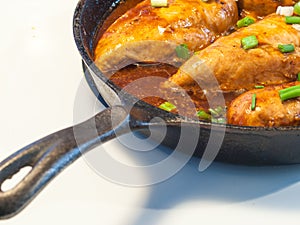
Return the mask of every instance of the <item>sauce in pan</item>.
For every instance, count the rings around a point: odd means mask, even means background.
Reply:
[[[152,105],[158,107],[163,103],[167,101],[173,103],[177,109],[184,109],[184,116],[195,116],[195,110],[197,111],[201,110],[208,111],[209,108],[218,106],[218,101],[215,101],[215,106],[209,106],[207,101],[204,96],[204,98],[200,98],[194,90],[185,91],[186,96],[182,96],[182,92],[173,92],[167,89],[161,88],[161,83],[177,72],[178,68],[170,65],[161,63],[146,64],[140,63],[142,64],[130,65],[120,70],[110,77],[111,81],[122,89],[125,88],[127,92]],[[224,97],[227,107],[232,100],[241,93],[224,93]],[[189,105],[185,100],[187,95],[192,101],[193,106]],[[153,77],[158,77],[162,79],[153,79]],[[195,90],[200,90],[198,86]],[[175,109],[171,112],[177,112]],[[148,79],[144,79],[145,78],[150,78]],[[182,111],[179,112],[182,114]]]

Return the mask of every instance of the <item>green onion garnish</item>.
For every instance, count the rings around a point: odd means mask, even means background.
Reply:
[[[166,7],[168,4],[167,0],[151,0],[151,6],[154,7]]]
[[[300,17],[296,16],[286,16],[285,18],[285,22],[288,24],[300,24]]]
[[[300,85],[295,85],[297,86],[293,86],[285,89],[280,90],[279,93],[281,100],[283,101],[294,98],[299,97],[300,97]]]
[[[294,6],[294,13],[298,15],[300,15],[300,2],[297,2]]]
[[[300,73],[298,73],[297,76],[297,80],[300,81]]]
[[[197,116],[201,119],[210,121],[214,123],[221,123],[225,124],[226,122],[226,107],[223,107],[219,106],[213,109],[209,107],[208,112],[204,111],[205,110],[200,110],[197,112]]]
[[[262,85],[255,85],[255,89],[263,89],[265,87]]]
[[[211,115],[215,117],[219,115],[219,114],[216,110],[216,109],[209,108],[208,111],[209,111]]]
[[[280,44],[279,43],[278,48],[282,53],[289,53],[295,51],[295,48],[293,44]]]
[[[225,124],[227,122],[226,118],[212,118],[211,122],[212,121],[214,123]]]
[[[254,111],[256,107],[256,94],[253,94],[252,97],[251,106],[251,110]]]
[[[190,54],[187,44],[181,44],[177,46],[175,50],[176,50],[176,53],[179,58],[186,59],[190,58]]]
[[[246,27],[254,23],[255,21],[255,20],[247,16],[237,22],[237,27],[240,28],[242,27]]]
[[[209,120],[211,119],[211,115],[207,113],[203,110],[199,110],[197,113],[197,115],[200,119]]]
[[[300,85],[296,85],[294,86],[293,86],[283,89],[278,92],[282,93],[287,93],[296,89],[300,89]]]
[[[159,107],[159,108],[169,112],[177,108],[176,107],[176,106],[169,102],[166,102],[162,103]]]
[[[241,42],[243,49],[247,50],[250,49],[254,48],[258,46],[258,41],[256,36],[255,35],[251,35],[251,36],[246,37],[241,40]]]

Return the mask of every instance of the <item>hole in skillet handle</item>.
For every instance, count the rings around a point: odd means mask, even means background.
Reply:
[[[32,167],[30,166],[26,166],[22,168],[17,172],[10,178],[6,179],[2,184],[0,188],[0,189],[2,192],[6,192],[13,189],[15,187],[29,174],[32,169]]]

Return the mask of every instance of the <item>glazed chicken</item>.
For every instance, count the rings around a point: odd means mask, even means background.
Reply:
[[[280,98],[279,94],[279,90],[281,90],[291,86],[300,85],[299,81],[290,83],[267,87],[262,89],[255,89],[247,92],[241,95],[234,100],[232,102],[227,111],[228,123],[230,124],[246,126],[261,126],[268,127],[275,126],[300,125],[300,98],[294,98],[289,100],[283,101]],[[252,111],[251,107],[253,94],[256,94],[256,106]]]
[[[180,65],[183,60],[177,57],[175,49],[179,44],[186,44],[191,51],[196,51],[205,47],[212,43],[220,36],[227,33],[235,24],[238,18],[238,10],[235,0],[211,0],[206,2],[201,0],[169,0],[168,7],[152,7],[149,0],[145,0],[128,11],[114,22],[106,31],[98,42],[95,52],[95,63],[105,75],[109,75],[123,67],[132,63],[144,61],[166,62],[173,65]]]
[[[283,16],[273,14],[258,22],[219,39],[211,45],[194,55],[181,66],[176,74],[173,75],[168,81],[164,83],[164,87],[171,87],[175,84],[181,86],[186,90],[191,90],[198,83],[202,89],[214,91],[215,90],[221,90],[227,92],[239,90],[251,90],[256,85],[272,85],[284,83],[296,80],[297,75],[300,70],[300,32],[291,25],[286,24]],[[258,40],[258,47],[246,50],[241,47],[241,39],[254,34]],[[283,53],[279,51],[278,44],[293,44],[295,47],[295,51],[290,53]]]
[[[275,12],[277,7],[280,6],[292,6],[297,2],[299,2],[296,0],[238,0],[237,3],[242,15],[249,15],[249,14],[254,17],[262,17],[270,14]]]

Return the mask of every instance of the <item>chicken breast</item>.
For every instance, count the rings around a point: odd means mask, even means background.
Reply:
[[[186,44],[191,51],[196,51],[207,46],[216,40],[219,36],[224,34],[234,26],[238,18],[238,10],[235,0],[212,0],[208,1],[196,0],[168,0],[168,7],[152,7],[149,0],[145,0],[128,11],[111,25],[99,40],[95,50],[95,63],[103,73],[110,74],[123,67],[134,62],[143,62],[147,61],[158,62],[165,62],[177,65],[181,64],[183,60],[178,58],[174,49],[180,44]]]
[[[228,109],[227,116],[227,122],[230,124],[245,126],[261,126],[266,127],[291,126],[295,126],[300,125],[300,98],[296,98],[288,100],[282,102],[279,95],[279,90],[296,85],[300,85],[299,81],[291,83],[267,87],[263,89],[257,89],[251,90],[241,95],[234,100],[233,100]],[[256,106],[254,110],[251,110],[252,97],[256,93]]]
[[[268,15],[272,13],[275,13],[278,6],[292,6],[299,1],[293,0],[238,0],[238,6],[242,14],[243,15],[247,15],[249,14],[255,17],[260,17]]]
[[[300,32],[293,28],[293,26],[285,23],[283,16],[272,14],[264,19],[247,27],[241,29],[225,37],[220,38],[216,42],[194,55],[181,66],[177,73],[170,77],[168,81],[164,83],[163,87],[173,87],[174,84],[182,86],[186,90],[191,90],[198,84],[203,90],[220,90],[229,92],[243,89],[250,90],[256,85],[272,85],[284,83],[296,80],[297,75],[300,70]],[[246,50],[241,47],[241,39],[251,35],[255,35],[259,43],[258,47],[252,49]],[[283,53],[279,51],[278,44],[289,44],[291,43],[295,45],[295,51],[290,53]]]

